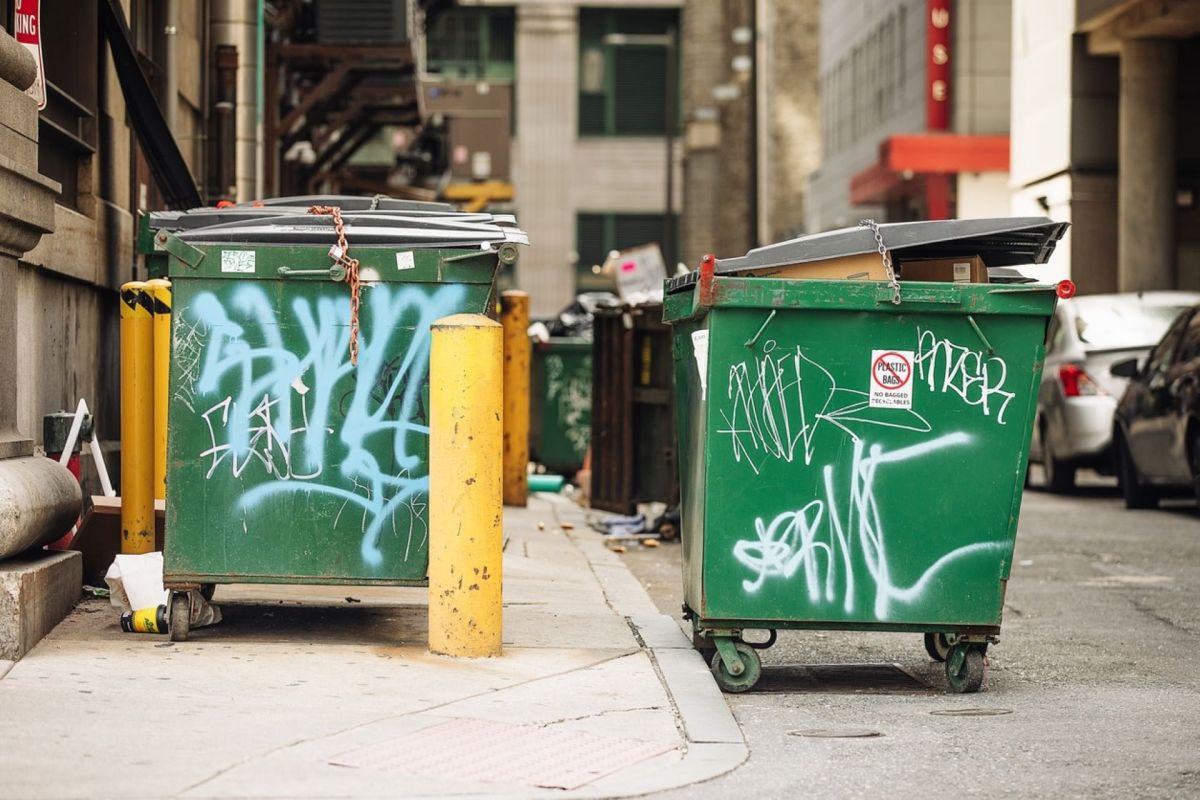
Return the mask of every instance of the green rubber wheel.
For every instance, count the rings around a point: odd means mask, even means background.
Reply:
[[[924,634],[924,646],[931,659],[937,662],[945,662],[950,646],[945,633],[937,632],[928,632]]]
[[[957,693],[974,693],[980,691],[984,683],[987,663],[983,649],[971,644],[959,643],[950,648],[945,663],[945,670],[950,689]]]
[[[748,691],[756,685],[761,676],[762,669],[761,660],[756,650],[745,642],[737,641],[734,645],[744,665],[744,671],[739,675],[733,675],[728,669],[722,659],[719,651],[714,653],[711,660],[710,668],[721,690],[727,693],[740,693]]]

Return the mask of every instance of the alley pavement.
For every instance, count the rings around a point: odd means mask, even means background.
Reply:
[[[558,496],[536,495],[526,509],[506,509],[504,654],[494,659],[462,660],[428,654],[425,589],[362,587],[223,586],[216,593],[226,619],[215,627],[195,630],[187,643],[169,643],[165,636],[123,633],[108,600],[89,598],[18,664],[0,662],[0,717],[6,730],[0,753],[0,798],[311,797],[479,796],[498,797],[612,797],[642,794],[695,784],[733,770],[748,757],[742,736],[702,659],[671,619],[658,611],[641,585],[586,525],[582,510]]]
[[[1126,511],[1112,480],[1088,476],[1074,497],[1025,491],[1000,643],[989,650],[990,669],[983,693],[948,694],[943,666],[928,659],[919,634],[833,631],[784,631],[764,656],[763,677],[755,691],[727,697],[753,754],[741,768],[706,784],[663,793],[662,798],[720,797],[735,792],[751,797],[892,798],[959,797],[1020,798],[1200,798],[1200,522],[1194,500],[1171,500],[1155,511]],[[679,546],[631,549],[621,558],[641,579],[665,614],[677,610],[682,600]]]

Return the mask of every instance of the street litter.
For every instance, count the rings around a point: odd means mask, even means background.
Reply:
[[[645,530],[646,516],[640,513],[632,516],[615,516],[602,520],[608,536],[626,536],[638,534]]]
[[[160,551],[150,553],[133,555],[123,554],[117,555],[105,576],[111,604],[121,612],[121,628],[127,632],[152,633],[168,633],[167,612],[168,592],[163,585],[163,557]],[[189,592],[191,603],[190,627],[202,627],[218,623],[223,619],[219,607],[208,602],[199,589]]]

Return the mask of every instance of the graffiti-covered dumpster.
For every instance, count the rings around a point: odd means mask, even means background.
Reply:
[[[525,234],[511,226],[443,217],[334,211],[328,208],[221,221],[215,225],[158,230],[156,247],[167,253],[174,294],[170,360],[165,582],[172,591],[170,632],[174,638],[187,638],[190,590],[219,583],[423,584],[427,575],[429,367],[430,324],[452,313],[487,313],[494,305],[493,279],[501,262],[513,263]]]
[[[532,349],[531,384],[530,458],[552,471],[572,476],[582,467],[591,436],[592,386],[592,341],[565,337],[553,337],[545,341],[535,342]]]
[[[923,632],[931,655],[946,662],[951,689],[974,692],[983,685],[986,647],[997,639],[1013,551],[1047,323],[1056,303],[1055,286],[884,280],[812,280],[761,276],[817,258],[867,255],[882,262],[872,230],[848,229],[828,253],[830,234],[754,251],[741,259],[706,260],[699,271],[669,281],[663,319],[673,326],[680,453],[685,610],[698,648],[711,654],[713,673],[725,691],[746,691],[762,674],[756,647],[741,637],[744,630],[768,630],[767,647],[781,628]],[[1044,261],[1066,226],[1038,218],[972,226],[957,222],[879,226],[902,275],[904,262],[969,252],[996,266]]]

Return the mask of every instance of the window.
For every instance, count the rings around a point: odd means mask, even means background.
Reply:
[[[678,11],[670,9],[637,10],[582,8],[579,13],[579,134],[583,136],[662,136],[667,128],[667,44],[652,40],[678,30]],[[673,88],[675,109],[679,109],[679,88],[677,79]],[[675,47],[675,73],[678,77],[679,49]],[[680,115],[676,112],[673,127],[677,128]]]
[[[603,265],[610,251],[623,249],[651,243],[663,244],[663,213],[638,214],[581,212],[577,217],[576,250],[578,254],[576,284],[578,292],[614,290],[615,280],[611,275],[597,274],[597,268]],[[678,215],[675,215],[671,231],[673,242],[678,240]]]
[[[89,192],[88,188],[81,189],[79,183],[80,161],[91,157],[97,146],[97,50],[99,37],[97,7],[96,3],[41,3],[43,59],[46,73],[47,105],[39,114],[39,172],[63,185],[59,202],[79,209],[79,194]]]
[[[440,11],[426,29],[426,71],[432,74],[439,74],[451,79],[484,80],[512,80],[515,73],[515,12],[513,8],[495,7],[455,7]]]
[[[1189,315],[1185,313],[1175,320],[1166,334],[1150,355],[1146,369],[1146,374],[1153,374],[1166,371],[1171,365],[1174,352],[1189,319]]]
[[[1185,364],[1200,357],[1200,312],[1193,315],[1184,333],[1176,363]]]

